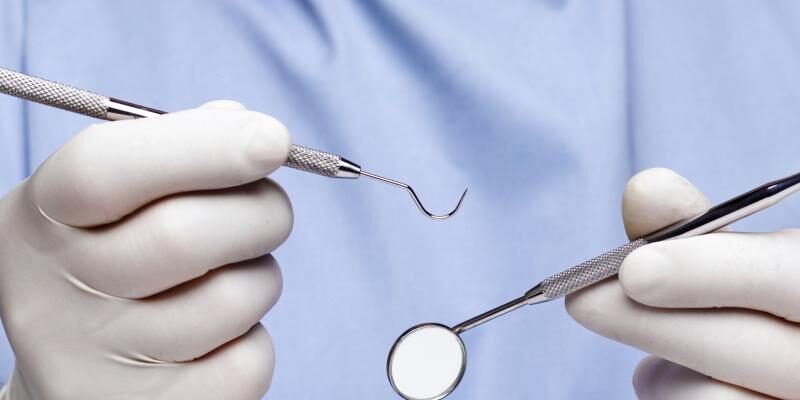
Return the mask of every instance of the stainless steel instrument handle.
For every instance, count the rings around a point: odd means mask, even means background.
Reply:
[[[633,241],[547,278],[531,289],[524,296],[528,305],[560,298],[618,273],[620,267],[626,256],[638,248],[650,243],[672,239],[696,236],[712,232],[775,204],[800,189],[800,172],[788,177],[770,182],[718,205],[701,214],[667,227],[638,240]]]
[[[58,83],[45,80],[9,70],[0,68],[0,92],[16,97],[92,117],[102,119],[106,119],[109,98],[104,96]]]
[[[554,275],[543,280],[539,285],[541,292],[549,299],[556,299],[562,297],[579,290],[594,283],[601,281],[618,273],[620,267],[626,256],[638,248],[648,243],[644,238],[628,243]]]
[[[165,112],[105,96],[59,83],[0,68],[0,92],[5,94],[87,116],[110,121],[154,116],[166,113]],[[360,172],[360,167],[338,155],[298,145],[293,145],[284,166],[328,177],[357,178]]]

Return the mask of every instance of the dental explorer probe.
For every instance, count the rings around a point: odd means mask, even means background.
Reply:
[[[800,172],[788,177],[768,183],[720,204],[697,216],[674,224],[642,238],[628,243],[545,279],[518,298],[461,323],[451,328],[456,335],[510,312],[525,305],[531,305],[558,299],[616,274],[626,256],[638,248],[648,244],[672,239],[696,236],[715,231],[732,223],[771,206],[800,189]]]
[[[6,69],[0,67],[0,92],[8,95],[103,120],[113,121],[158,116],[166,112],[113,98]],[[444,220],[454,215],[460,208],[467,192],[467,188],[462,194],[453,210],[445,214],[437,215],[430,212],[425,208],[412,187],[405,183],[363,171],[359,165],[336,154],[292,144],[285,166],[327,177],[355,179],[362,176],[402,188],[410,195],[418,209],[426,216],[435,220]]]

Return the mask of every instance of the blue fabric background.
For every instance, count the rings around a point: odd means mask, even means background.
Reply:
[[[274,175],[292,197],[297,221],[291,238],[276,253],[286,281],[281,301],[263,320],[276,342],[277,366],[269,399],[352,399],[393,397],[384,372],[386,353],[396,336],[412,324],[430,320],[454,324],[518,295],[541,278],[625,241],[619,214],[620,192],[633,172],[652,166],[671,167],[691,179],[716,203],[766,181],[796,172],[800,137],[800,2],[704,2],[523,0],[361,1],[107,1],[4,0],[0,1],[0,65],[161,109],[178,110],[219,98],[233,99],[279,118],[292,130],[294,142],[343,154],[371,171],[411,182],[432,210],[447,210],[465,185],[471,189],[460,215],[442,224],[422,218],[402,191],[371,182],[336,181],[284,169]],[[516,312],[464,335],[470,358],[467,374],[452,399],[633,399],[630,378],[642,353],[587,332],[569,318],[559,301]],[[0,194],[19,182],[68,139],[92,121],[86,118],[0,96]],[[768,230],[798,225],[800,198],[739,223],[741,229]],[[0,348],[0,376],[7,376],[14,363],[8,346]]]

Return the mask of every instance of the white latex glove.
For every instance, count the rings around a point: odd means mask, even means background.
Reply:
[[[277,121],[231,102],[216,102],[202,108],[146,119],[92,125],[55,153],[32,176],[0,199],[0,314],[17,361],[15,369],[0,398],[13,400],[164,399],[260,399],[270,385],[274,360],[271,338],[258,321],[278,299],[282,284],[279,266],[269,254],[288,237],[293,219],[290,202],[279,186],[263,177],[284,163],[291,143],[286,128]]]
[[[631,253],[623,263],[618,279],[609,279],[568,297],[566,301],[567,311],[582,325],[606,337],[638,348],[657,356],[645,359],[637,369],[634,379],[636,394],[643,400],[664,400],[765,399],[771,396],[786,399],[800,399],[800,261],[800,230],[786,230],[772,233],[745,233],[723,232],[650,244]],[[623,197],[623,216],[628,236],[633,239],[705,210],[710,205],[704,195],[687,181],[673,172],[665,169],[652,169],[640,173],[629,181]]]

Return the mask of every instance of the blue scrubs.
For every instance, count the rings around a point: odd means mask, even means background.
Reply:
[[[291,237],[275,254],[284,271],[285,285],[281,301],[263,320],[274,339],[278,360],[269,399],[358,399],[394,397],[385,375],[385,356],[396,336],[411,325],[428,320],[454,324],[519,295],[542,278],[626,241],[619,213],[620,194],[629,175],[652,166],[670,167],[694,181],[715,203],[764,182],[800,170],[800,4],[793,2],[598,1],[564,0],[320,1],[41,1],[5,0],[0,11],[0,65],[161,109],[178,110],[220,98],[234,99],[285,122],[297,143],[343,154],[371,171],[410,182],[434,212],[449,209],[465,185],[471,188],[461,213],[447,223],[423,219],[403,192],[371,181],[335,181],[283,168],[274,175],[292,198],[297,221]],[[586,331],[568,317],[560,301],[521,310],[465,334],[470,368],[452,399],[631,399],[631,371],[644,354]],[[46,157],[93,120],[0,96],[0,194],[30,174]],[[793,199],[738,224],[740,229],[769,230],[799,225],[800,199]],[[4,347],[0,375],[7,377],[13,366],[13,355]]]

